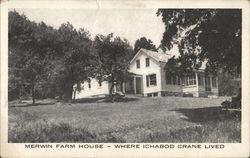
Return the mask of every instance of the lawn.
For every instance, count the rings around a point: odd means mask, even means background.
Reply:
[[[73,104],[71,103],[56,102],[55,100],[41,100],[34,106],[28,103],[20,104],[13,102],[9,102],[9,142],[133,142],[224,142],[240,142],[241,138],[240,131],[241,131],[240,112],[223,111],[220,106],[221,102],[228,98],[223,97],[215,98],[194,98],[172,97],[158,97],[152,98],[127,96],[122,100],[113,103],[105,102],[99,102],[94,99],[83,99]]]

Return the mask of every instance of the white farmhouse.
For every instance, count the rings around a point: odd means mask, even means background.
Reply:
[[[130,64],[130,72],[136,75],[126,84],[126,92],[131,92],[132,89],[135,94],[141,94],[144,96],[156,96],[179,95],[181,96],[186,93],[191,94],[195,97],[213,95],[218,96],[218,80],[217,76],[207,75],[204,70],[205,70],[204,65],[197,71],[193,75],[182,78],[175,76],[167,76],[166,71],[165,73],[164,67],[166,63],[171,56],[167,54],[148,50],[144,49],[140,49],[131,61]]]
[[[115,86],[114,91],[121,91],[127,94],[133,94],[145,96],[167,96],[171,95],[178,96],[182,96],[185,94],[189,94],[195,97],[208,96],[218,96],[218,77],[209,74],[205,74],[205,69],[204,65],[197,71],[192,75],[181,78],[177,76],[168,76],[165,71],[164,67],[166,63],[171,56],[167,54],[159,52],[152,51],[144,49],[140,49],[131,61],[129,70],[133,76],[124,84]],[[100,82],[96,79],[92,79],[88,82],[85,82],[82,86],[82,91],[76,94],[76,98],[80,98],[99,95],[108,95],[109,91],[110,84],[106,81]]]

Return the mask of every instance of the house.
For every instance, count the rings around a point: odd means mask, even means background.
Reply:
[[[183,96],[184,94],[191,95],[195,97],[210,96],[218,96],[218,77],[210,74],[205,74],[205,64],[199,70],[195,71],[192,75],[183,77],[173,76],[168,76],[164,68],[166,63],[171,56],[165,53],[157,52],[144,49],[140,49],[131,61],[130,60],[129,71],[132,75],[125,84],[115,86],[114,91],[121,91],[127,94],[133,94],[145,96],[172,96],[170,95],[179,96]],[[110,85],[107,81],[99,82],[95,79],[92,80],[83,84],[84,89],[75,96],[78,98],[96,95],[103,95],[108,94]]]
[[[164,67],[166,63],[171,56],[167,54],[148,50],[144,49],[140,49],[131,61],[129,71],[135,74],[131,79],[126,86],[126,92],[132,92],[132,89],[134,94],[141,94],[144,96],[157,96],[176,95],[191,94],[195,97],[213,95],[218,96],[218,77],[206,74],[205,73],[205,68],[204,64],[199,70],[193,73],[193,75],[187,76],[183,78],[176,76],[168,76],[165,72]]]
[[[88,97],[94,97],[98,96],[102,97],[107,95],[109,94],[109,90],[112,84],[107,81],[101,81],[97,79],[93,78],[91,78],[87,81],[82,83],[81,86],[81,90],[80,92],[76,92],[76,99],[78,99]],[[113,89],[113,92],[117,92],[117,91],[125,93],[125,83],[121,84],[123,85],[117,84],[116,85]]]

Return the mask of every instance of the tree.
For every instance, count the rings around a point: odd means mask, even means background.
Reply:
[[[192,54],[198,56],[192,60],[195,63],[207,60],[207,70],[211,72],[215,72],[220,69],[224,70],[231,73],[241,73],[241,9],[158,9],[157,15],[162,17],[162,21],[164,22],[165,26],[165,30],[161,44],[164,49],[171,49],[174,44],[178,44],[180,49],[181,55],[182,56],[186,54]],[[197,47],[201,47],[199,51],[196,51]]]
[[[54,72],[54,79],[60,92],[64,92],[60,94],[62,95],[63,99],[68,100],[72,99],[72,94],[76,94],[75,93],[74,85],[78,84],[88,79],[88,76],[90,76],[91,70],[91,53],[90,53],[92,42],[90,39],[90,35],[88,31],[84,30],[83,28],[77,31],[68,21],[66,24],[62,24],[58,30],[58,35],[59,35],[57,44],[59,49],[59,54],[55,60],[53,72]]]
[[[151,40],[146,38],[147,37],[141,37],[140,39],[136,40],[134,47],[134,52],[136,53],[142,48],[154,51],[157,51],[156,47]]]
[[[112,92],[115,85],[115,83],[124,81],[128,75],[128,68],[130,59],[133,54],[133,52],[132,47],[131,47],[126,39],[122,39],[119,37],[113,37],[113,33],[110,34],[106,36],[100,35],[96,36],[93,43],[93,52],[95,55],[95,61],[96,65],[95,70],[95,74],[96,78],[101,78],[107,81],[112,84],[111,85],[109,89],[109,93],[111,97],[112,96]]]
[[[15,11],[11,11],[9,14],[9,91],[10,98],[15,98],[11,96],[23,96],[22,92],[30,92],[34,105],[37,94],[41,94],[48,93],[54,96],[59,94],[63,98],[67,100],[72,100],[72,94],[75,94],[73,86],[82,82],[87,79],[90,74],[91,64],[90,65],[91,54],[90,52],[92,43],[89,32],[82,28],[77,30],[69,23],[62,24],[58,30],[46,25],[44,22],[38,23],[32,22],[25,17],[25,15],[21,15]],[[80,90],[79,86],[76,90]]]
[[[49,57],[48,52],[50,52],[49,46],[52,42],[52,39],[48,39],[47,36],[52,36],[53,28],[47,26],[43,23],[37,24],[28,20],[24,15],[20,15],[15,11],[11,11],[9,14],[9,30],[8,34],[9,38],[9,77],[10,75],[9,82],[9,88],[13,85],[12,89],[19,89],[19,97],[22,90],[29,91],[32,97],[33,104],[35,104],[36,94],[36,86],[41,83],[45,79],[47,70],[46,70],[48,62]],[[16,84],[10,84],[14,82]]]

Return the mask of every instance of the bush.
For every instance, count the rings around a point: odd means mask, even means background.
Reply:
[[[238,90],[238,95],[236,97],[232,97],[232,101],[229,101],[227,100],[221,103],[222,107],[228,109],[232,108],[233,109],[241,109],[241,89]]]

